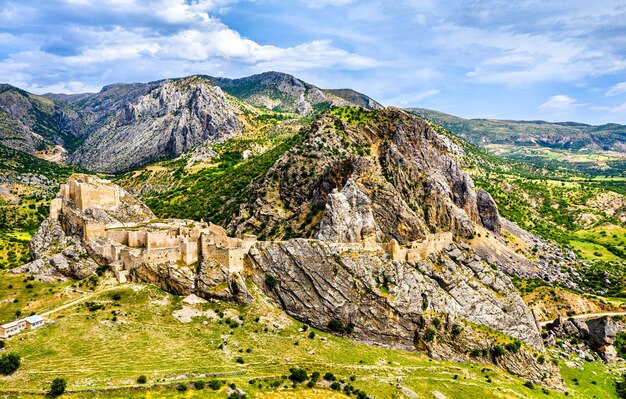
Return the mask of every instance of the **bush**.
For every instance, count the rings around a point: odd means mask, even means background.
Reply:
[[[138,377],[136,381],[137,381],[138,384],[145,384],[147,381],[147,377],[144,375],[142,375]]]
[[[308,336],[310,339],[314,339],[316,335],[314,331],[311,331],[308,335]]]
[[[5,375],[9,375],[15,372],[19,367],[21,363],[21,359],[19,355],[12,353],[11,353],[0,356],[0,374]]]
[[[236,360],[236,362],[240,364],[244,364],[244,360],[243,357],[239,356],[241,357],[237,357]]]
[[[56,397],[62,395],[65,391],[67,384],[65,380],[61,378],[56,378],[52,381],[50,389],[48,393],[49,396]]]
[[[316,382],[318,381],[320,377],[320,373],[316,371],[311,374],[311,381]]]
[[[205,388],[205,382],[201,380],[198,380],[193,382],[193,385],[196,390],[201,390]]]
[[[223,382],[220,380],[215,379],[208,382],[208,387],[212,389],[213,390],[218,390],[223,386]]]
[[[296,368],[292,368],[291,370],[290,368],[291,375],[290,373],[289,379],[295,382],[299,382],[300,383],[305,381],[308,379],[308,375],[306,371],[302,369]]]
[[[341,385],[340,383],[335,381],[336,382],[333,382],[330,386],[330,388],[337,391],[341,389]]]
[[[435,317],[432,321],[433,324],[436,329],[440,329],[439,328],[441,324],[441,320],[437,317]]]
[[[0,340],[0,349],[3,349],[5,346],[5,342],[4,340]]]
[[[515,342],[507,343],[505,346],[505,348],[509,351],[513,353],[518,353],[521,347],[521,342],[518,340],[513,341]]]
[[[526,381],[523,385],[528,388],[530,389],[534,389],[534,384],[530,381]]]
[[[176,390],[179,392],[184,392],[188,390],[188,386],[185,384],[181,383],[176,386]]]
[[[336,379],[336,378],[332,373],[328,372],[323,376],[323,378],[324,380],[329,381],[335,381]]]
[[[336,333],[342,334],[344,331],[344,327],[341,321],[337,319],[333,319],[329,321],[328,326],[329,330],[330,330]]]
[[[228,399],[242,399],[242,396],[237,392],[232,392],[228,397]]]
[[[497,358],[505,355],[505,350],[501,345],[497,345],[492,348],[492,353],[495,358]]]
[[[114,301],[119,301],[121,298],[121,294],[119,293],[114,293],[111,295],[111,299]]]
[[[452,329],[451,331],[453,336],[458,336],[463,330],[463,329],[460,325],[456,324],[452,327]]]
[[[435,339],[436,335],[436,330],[432,328],[428,328],[424,334],[424,340],[427,341],[431,341]]]
[[[278,282],[276,278],[275,277],[271,275],[267,275],[265,281],[266,285],[271,289],[273,289],[277,286]]]

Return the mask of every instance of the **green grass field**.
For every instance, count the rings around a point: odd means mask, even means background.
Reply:
[[[197,317],[187,324],[174,318],[172,313],[183,308],[182,298],[170,295],[150,285],[126,285],[98,290],[87,300],[54,313],[50,316],[54,323],[10,339],[5,350],[22,355],[22,366],[14,375],[0,378],[0,390],[10,397],[27,397],[29,392],[44,392],[53,378],[60,377],[67,379],[69,390],[96,390],[72,394],[67,397],[144,398],[227,398],[226,387],[217,392],[207,388],[200,392],[192,389],[180,395],[175,389],[175,384],[215,378],[205,374],[236,373],[217,377],[241,388],[253,398],[323,398],[344,397],[320,383],[313,389],[306,389],[302,383],[295,386],[285,378],[291,367],[300,367],[308,371],[331,372],[341,379],[375,398],[404,398],[395,386],[398,377],[402,377],[403,385],[423,397],[431,397],[434,391],[440,392],[448,398],[545,398],[539,386],[532,389],[523,386],[524,381],[501,371],[492,365],[464,364],[433,360],[422,354],[369,346],[311,329],[301,331],[303,324],[290,319],[255,293],[258,299],[246,309],[218,302],[199,305],[198,311],[225,316],[218,318]],[[25,277],[5,274],[0,289],[0,301],[19,296],[19,303],[2,303],[2,317],[8,317],[18,304],[26,311],[50,310],[86,295],[66,288],[69,283],[55,284],[36,283],[32,289],[25,289]],[[596,386],[587,380],[584,373],[563,366],[570,397],[582,398],[606,388],[606,398],[616,398],[611,389],[611,378],[603,365],[592,364],[593,372],[598,374]],[[136,390],[136,380],[142,374],[148,378],[143,390]],[[235,329],[229,319],[243,318],[243,324]],[[561,392],[549,391],[551,397],[566,397]],[[580,386],[566,379],[578,378]],[[103,309],[93,310],[95,304],[103,305]],[[106,392],[101,390],[112,387],[120,389]],[[278,387],[269,386],[277,380]],[[244,363],[236,362],[240,356]]]

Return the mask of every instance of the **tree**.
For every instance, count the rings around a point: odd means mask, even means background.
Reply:
[[[329,330],[341,334],[344,332],[344,327],[341,321],[337,319],[333,319],[329,321],[328,326]]]
[[[299,382],[300,383],[305,381],[308,377],[307,373],[305,370],[297,368],[292,368],[291,370],[290,368],[291,375],[290,373],[289,379],[295,382]]]
[[[67,384],[67,382],[62,378],[56,378],[52,381],[51,385],[50,390],[48,393],[49,396],[56,397],[62,395],[65,391]]]
[[[204,389],[205,385],[205,382],[201,380],[198,380],[193,382],[194,387],[196,390],[200,390]]]
[[[5,375],[9,375],[16,371],[19,367],[21,363],[21,359],[19,355],[12,353],[11,353],[0,356],[0,374]]]
[[[137,378],[137,383],[141,384],[145,384],[147,381],[147,377],[144,375],[142,375]]]
[[[277,286],[278,282],[276,278],[275,277],[271,275],[267,275],[265,281],[266,285],[271,289],[273,289]]]

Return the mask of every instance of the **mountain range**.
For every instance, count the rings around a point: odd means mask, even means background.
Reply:
[[[92,171],[111,173],[123,172],[156,160],[174,156],[200,145],[212,144],[241,133],[245,127],[236,115],[245,113],[250,106],[262,107],[277,112],[305,115],[334,106],[345,105],[363,106],[369,109],[380,109],[381,105],[364,95],[347,89],[337,90],[323,90],[289,75],[275,71],[240,79],[215,78],[201,75],[139,84],[117,84],[106,86],[98,93],[69,95],[49,94],[37,96],[6,84],[0,87],[0,144],[49,159],[63,159]]]

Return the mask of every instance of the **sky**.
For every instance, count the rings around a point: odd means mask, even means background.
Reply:
[[[120,82],[141,82],[198,74],[235,78],[271,70],[289,73],[320,88],[351,88],[364,93],[386,105],[429,108],[464,117],[584,122],[589,124],[626,123],[626,0],[483,0],[369,0],[0,0],[0,81],[37,93],[56,92],[71,93],[99,91],[103,85]]]

